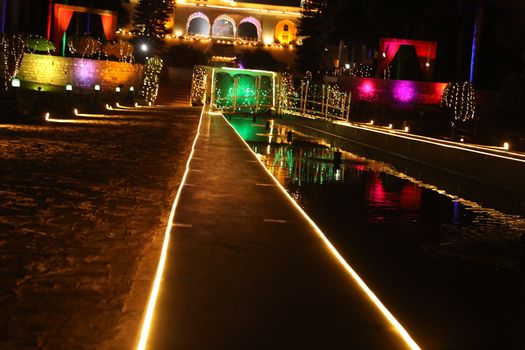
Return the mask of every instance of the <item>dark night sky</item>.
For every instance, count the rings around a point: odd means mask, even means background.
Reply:
[[[300,0],[243,0],[243,1],[255,3],[268,4],[278,5],[293,6],[300,6]]]

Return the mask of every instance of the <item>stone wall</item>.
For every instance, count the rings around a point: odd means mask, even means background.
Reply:
[[[344,77],[340,77],[339,83],[343,91],[352,91],[352,105],[361,101],[376,102],[393,109],[411,109],[418,105],[439,105],[446,83],[436,82],[426,82],[399,80],[388,80],[372,78]]]
[[[99,84],[102,90],[113,90],[118,86],[129,87],[131,86],[138,87],[142,84],[143,74],[143,66],[140,64],[133,64],[111,61],[89,59],[62,57],[58,56],[34,54],[25,54],[17,77],[23,81],[46,85],[64,86],[68,83],[74,84],[72,86],[88,89],[93,89],[94,85]]]

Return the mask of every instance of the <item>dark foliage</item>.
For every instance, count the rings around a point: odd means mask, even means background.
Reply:
[[[181,44],[170,47],[168,51],[165,56],[165,60],[167,65],[174,67],[191,68],[196,65],[206,65],[209,63],[210,55],[208,52],[204,52],[189,45],[185,44]]]
[[[268,52],[268,51],[258,48],[254,50],[249,50],[249,49],[242,51],[239,60],[245,68],[250,69],[258,69],[276,71],[283,71],[285,68],[285,64],[277,60]]]

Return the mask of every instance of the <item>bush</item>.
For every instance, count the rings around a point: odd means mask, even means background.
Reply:
[[[210,59],[210,55],[208,52],[204,52],[186,44],[181,44],[179,45],[175,45],[171,47],[166,54],[166,60],[168,65],[174,67],[191,68],[197,65],[207,65]]]
[[[134,51],[134,47],[131,43],[124,41],[120,40],[115,42],[107,42],[103,45],[102,50],[104,54],[108,57],[114,57],[121,61],[132,60]]]
[[[254,50],[243,50],[240,56],[239,61],[244,68],[251,69],[257,69],[277,71],[283,71],[285,68],[285,64],[277,60],[268,52],[268,51],[258,48]]]
[[[0,43],[4,50],[0,50],[0,71],[2,72],[0,75],[0,83],[6,91],[10,82],[17,74],[24,54],[24,42],[22,36],[19,34],[2,34],[0,37]]]
[[[102,45],[98,39],[88,36],[72,36],[68,41],[68,45],[69,51],[73,54],[77,54],[82,57],[87,56],[93,56],[101,51]]]
[[[27,50],[32,53],[37,52],[45,52],[50,53],[51,51],[55,51],[55,47],[54,44],[50,41],[46,39],[39,36],[28,36],[24,38],[24,44]]]

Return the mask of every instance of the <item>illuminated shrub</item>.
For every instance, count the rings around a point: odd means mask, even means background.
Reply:
[[[86,36],[72,36],[68,41],[68,46],[69,50],[72,54],[76,54],[82,57],[89,56],[93,56],[101,51],[102,45],[98,39],[92,37]]]
[[[159,79],[163,64],[163,60],[157,57],[151,57],[147,60],[144,72],[144,81],[142,90],[142,94],[145,99],[147,103],[154,103],[157,97],[159,85]]]
[[[50,41],[46,39],[39,36],[35,36],[31,35],[24,38],[24,43],[25,47],[30,53],[41,52],[45,52],[50,53],[51,51],[55,51],[55,47],[53,43]]]
[[[450,82],[446,87],[442,95],[441,106],[453,110],[454,115],[451,124],[455,128],[459,124],[475,118],[475,107],[476,103],[475,92],[472,84],[468,82]]]
[[[114,57],[121,61],[133,61],[134,46],[130,43],[125,41],[120,40],[115,42],[107,42],[103,45],[102,50],[105,56],[110,57]]]
[[[0,44],[2,48],[0,51],[0,64],[1,74],[0,76],[6,91],[11,81],[17,74],[21,64],[24,53],[24,44],[23,37],[19,34],[8,35],[7,33],[0,36]]]

